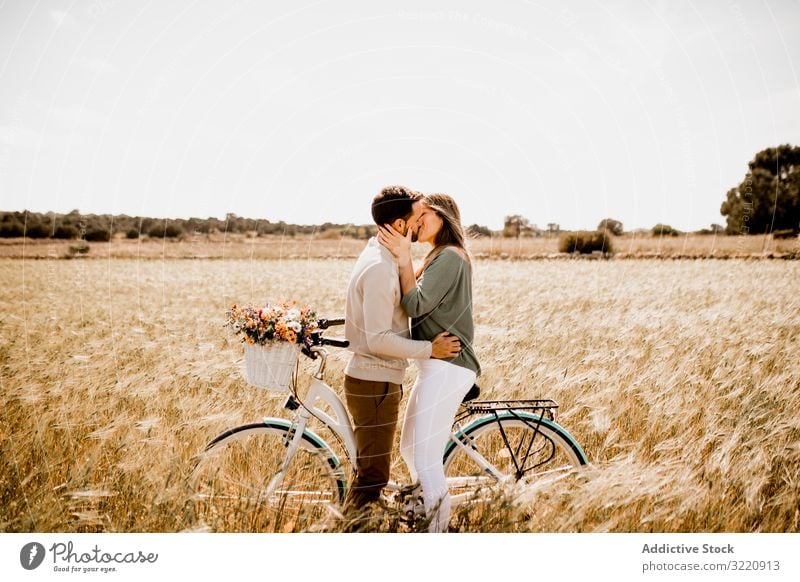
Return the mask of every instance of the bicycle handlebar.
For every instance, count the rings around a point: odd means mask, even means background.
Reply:
[[[324,345],[328,345],[336,347],[347,348],[350,342],[348,340],[328,338],[322,338],[320,342]]]
[[[347,339],[326,338],[322,336],[322,332],[332,326],[342,325],[346,322],[344,318],[320,318],[317,322],[318,330],[302,338],[302,353],[312,359],[317,359],[317,352],[313,350],[314,346],[322,346],[327,345],[335,347],[345,348],[349,347],[350,343]]]
[[[327,329],[328,327],[335,326],[344,325],[346,319],[342,318],[332,318],[330,319],[322,318],[318,320],[318,327],[321,329]]]

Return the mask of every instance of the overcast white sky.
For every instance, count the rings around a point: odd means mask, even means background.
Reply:
[[[554,221],[566,228],[590,228],[607,216],[622,220],[626,228],[649,227],[660,221],[687,230],[724,222],[718,211],[726,191],[740,182],[755,151],[782,143],[800,144],[800,6],[797,0],[769,1],[401,2],[159,2],[139,0],[38,1],[18,0],[0,4],[0,208],[179,217],[237,215],[300,223],[345,222],[368,223],[370,198],[384,185],[400,183],[421,191],[450,193],[460,202],[464,222],[499,228],[506,214],[519,213],[541,226]]]

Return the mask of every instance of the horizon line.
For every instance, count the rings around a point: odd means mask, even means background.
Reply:
[[[338,222],[326,221],[319,223],[292,223],[282,219],[256,218],[237,214],[233,212],[227,212],[225,217],[213,216],[204,217],[200,216],[157,216],[136,214],[101,212],[84,212],[77,208],[71,210],[67,212],[61,212],[52,210],[42,211],[25,208],[17,210],[0,209],[0,213],[26,213],[48,215],[66,216],[75,211],[81,216],[104,216],[164,220],[181,220],[185,221],[194,219],[203,220],[213,219],[223,221],[228,221],[227,214],[232,214],[237,218],[249,220],[262,221],[272,224],[284,223],[288,226],[309,227],[317,227],[327,223],[336,226],[375,226],[375,223]],[[543,223],[544,226],[524,215],[519,214],[530,222],[531,226],[543,231],[547,231],[547,224],[557,224],[560,231],[596,230],[596,225],[592,227],[566,228],[560,223],[552,220]],[[649,227],[645,226],[625,227],[624,221],[620,221],[623,225],[625,233],[640,230],[650,230],[657,225],[673,226],[670,223],[658,222]],[[725,218],[721,216],[720,222],[710,222],[698,228],[682,229],[675,229],[684,232],[693,232],[709,228],[716,223],[725,229]],[[470,224],[462,223],[465,228],[475,225],[494,231],[502,231],[505,225],[495,228],[488,225],[474,222]],[[597,224],[606,219],[619,220],[611,216],[598,219]],[[504,216],[516,216],[517,214],[507,214]]]

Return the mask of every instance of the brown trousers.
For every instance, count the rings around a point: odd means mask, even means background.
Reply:
[[[402,396],[402,386],[398,384],[357,379],[346,375],[344,385],[347,404],[354,423],[354,432],[357,449],[356,478],[349,490],[345,503],[345,511],[359,509],[368,503],[379,499],[382,490],[389,480],[391,463],[391,454],[398,417],[399,404]]]

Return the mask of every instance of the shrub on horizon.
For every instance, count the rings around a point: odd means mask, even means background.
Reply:
[[[661,224],[659,223],[652,228],[652,234],[655,236],[677,236],[681,234],[680,232],[669,225]]]
[[[79,237],[79,232],[77,228],[71,225],[61,225],[56,228],[52,238],[61,239],[75,239]]]
[[[97,242],[106,242],[110,241],[111,237],[111,233],[108,229],[100,227],[92,227],[85,233],[84,238],[86,241]]]
[[[152,238],[176,238],[181,237],[184,233],[183,229],[179,226],[174,224],[167,224],[166,226],[156,224],[147,231],[148,236]]]
[[[0,223],[0,237],[5,238],[15,238],[24,236],[24,227],[22,223],[17,220],[11,220]]]
[[[600,231],[579,231],[562,233],[559,239],[559,252],[570,253],[590,254],[596,250],[605,254],[613,254],[614,250],[613,240],[613,236],[610,231],[606,230]]]

